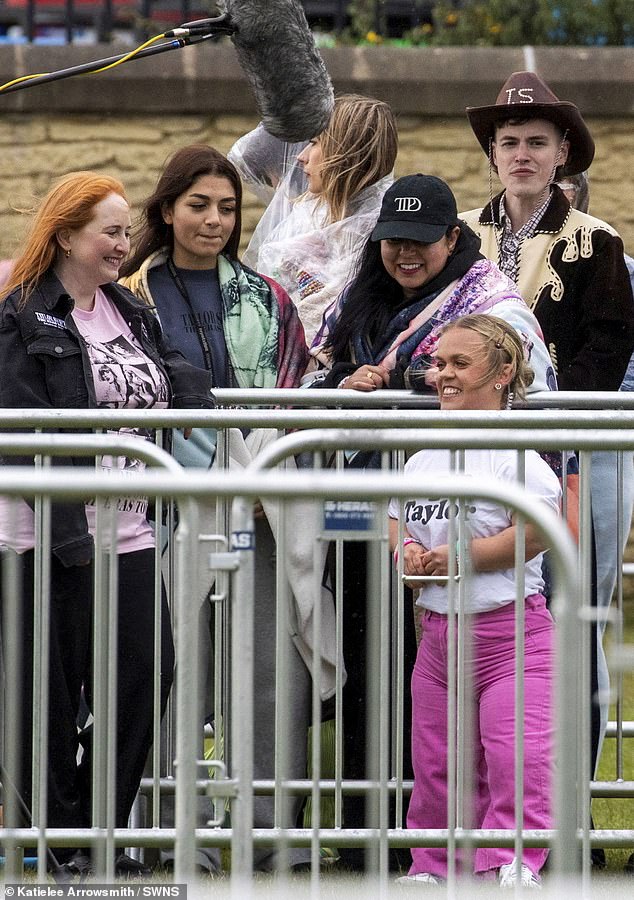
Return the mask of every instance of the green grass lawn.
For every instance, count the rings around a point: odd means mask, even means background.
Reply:
[[[596,829],[634,829],[634,798],[618,799],[594,799],[593,804],[593,815]],[[616,849],[606,849],[608,869],[603,877],[607,879],[608,889],[612,892],[615,876],[623,872],[623,866],[634,851],[634,847],[620,850]],[[616,777],[616,740],[606,739],[599,769],[598,778],[603,781],[614,781]],[[634,647],[634,579],[630,579],[631,583],[626,585],[625,616],[625,629],[624,642]],[[634,670],[624,674],[623,697],[623,718],[627,721],[634,721]],[[634,738],[626,738],[623,743],[623,779],[634,782]],[[339,866],[334,866],[332,874],[346,875]],[[165,873],[158,871],[153,879],[161,880],[167,877]],[[36,880],[33,873],[27,873],[26,880]],[[610,719],[615,720],[615,711],[613,707],[610,712]],[[609,652],[609,633],[606,637],[606,646]],[[631,545],[634,558],[634,540]]]
[[[634,829],[634,798],[600,799],[593,800],[593,815],[596,829]],[[606,739],[600,763],[598,775],[599,780],[612,781],[616,779],[616,740]],[[634,671],[624,673],[623,684],[623,720],[634,721]],[[630,781],[634,780],[634,738],[626,738],[623,742],[623,778]],[[634,646],[634,597],[628,596],[624,608],[625,628],[624,643]],[[622,871],[623,866],[634,849],[624,850],[605,850],[609,869]],[[616,713],[613,706],[610,712],[610,719],[614,721]],[[606,648],[609,653],[609,635],[607,635]]]

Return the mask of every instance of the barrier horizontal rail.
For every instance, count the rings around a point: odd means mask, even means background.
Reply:
[[[506,502],[533,521],[541,532],[548,534],[561,525],[554,513],[530,499],[521,488],[508,484],[503,491],[496,485],[475,484],[468,477],[457,475],[449,479],[438,479],[430,486],[398,473],[365,472],[361,474],[350,472],[343,479],[340,474],[325,471],[297,472],[269,472],[264,483],[257,471],[225,472],[179,472],[177,480],[159,471],[149,471],[124,475],[78,470],[74,472],[24,469],[20,467],[3,466],[0,470],[0,494],[13,497],[40,494],[82,500],[87,496],[104,497],[113,495],[134,496],[140,493],[149,497],[168,496],[187,500],[211,495],[224,498],[251,497],[331,499],[334,493],[338,499],[355,499],[405,497],[424,490],[431,496],[475,496],[501,503]],[[562,538],[557,551],[561,560],[567,559],[567,564],[575,571],[575,549],[569,536],[562,530]]]
[[[381,429],[381,446],[395,449],[434,448],[487,449],[491,448],[514,449],[558,450],[572,448],[578,450],[634,450],[634,429],[614,435],[602,433],[600,437],[589,432],[562,427],[556,430],[516,429],[509,427],[502,429],[490,429],[475,433],[458,429],[409,429],[405,432],[395,430]],[[328,432],[324,429],[299,432],[283,436],[261,453],[250,468],[255,471],[274,466],[289,456],[312,450],[361,449],[375,449],[377,438],[366,430],[357,430],[350,428]]]
[[[351,795],[364,795],[378,790],[376,782],[368,780],[348,780],[344,778],[340,781],[320,779],[320,794],[326,796],[335,794],[339,789]],[[271,796],[280,785],[288,795],[305,796],[310,794],[312,782],[305,780],[294,781],[282,779],[279,783],[271,781],[253,781],[254,793],[263,796]],[[591,795],[594,797],[610,798],[623,797],[634,797],[634,780],[616,782],[590,781]],[[411,793],[414,781],[405,779],[398,785],[394,780],[387,783],[387,791],[391,795],[402,789],[405,794]],[[175,791],[175,781],[170,778],[163,778],[158,781],[162,792],[172,795]],[[154,785],[153,779],[142,779],[141,790],[149,791]],[[195,783],[198,790],[204,789],[207,785],[207,781],[199,781]],[[222,791],[232,784],[231,778],[222,783]],[[625,726],[622,734],[627,735]],[[634,735],[634,729],[629,729]]]
[[[634,721],[632,722],[624,722],[622,726],[622,733],[623,737],[634,737]],[[609,721],[607,726],[606,737],[612,738],[616,736],[617,732],[617,721]]]
[[[22,467],[4,466],[0,468],[0,495],[13,496],[31,495],[43,493],[56,497],[83,499],[87,496],[105,497],[115,493],[124,496],[138,491],[150,497],[163,496],[190,499],[212,496],[228,498],[241,497],[331,499],[334,493],[338,499],[366,499],[371,494],[379,499],[404,496],[401,476],[397,473],[364,472],[360,474],[347,470],[344,477],[339,473],[324,470],[269,472],[265,484],[257,470],[218,473],[211,471],[183,470],[176,481],[161,472],[154,470],[122,476],[116,472],[105,476],[98,472],[81,468],[70,474],[60,470],[26,470]],[[472,482],[461,479],[466,496],[479,496],[479,487]],[[409,493],[422,491],[421,482],[409,481]],[[504,437],[498,436],[491,447],[505,447]],[[499,491],[495,491],[485,498],[499,502]],[[436,446],[443,447],[447,445],[439,439]],[[514,500],[521,499],[521,492],[513,495]],[[329,487],[324,487],[324,478],[328,478]],[[453,480],[448,487],[453,492]],[[438,489],[433,487],[434,497]]]
[[[39,455],[72,456],[88,456],[109,454],[137,458],[148,464],[166,469],[177,476],[184,470],[171,455],[151,442],[136,437],[121,435],[90,435],[36,434],[0,434],[0,455],[14,455],[24,453],[35,453]]]
[[[298,403],[303,406],[325,406],[377,408],[394,406],[409,408],[413,407],[430,409],[438,408],[438,400],[434,395],[400,390],[383,389],[372,392],[364,392],[361,399],[359,391],[336,389],[266,389],[248,390],[235,389],[214,389],[214,394],[219,404],[230,405],[248,403],[254,405],[282,405]],[[624,410],[634,409],[634,392],[615,391],[611,392],[564,391],[547,391],[529,394],[524,400],[515,400],[513,412],[522,409],[557,408],[567,409]],[[457,411],[448,414],[456,415]]]
[[[161,829],[123,828],[114,829],[111,833],[116,846],[161,848],[173,845],[178,838],[178,829],[161,827]],[[319,834],[323,845],[349,847],[375,843],[382,833],[379,828],[351,829],[322,828]],[[388,828],[386,833],[392,846],[408,848],[423,840],[429,846],[446,846],[448,829],[404,829]],[[476,842],[482,847],[513,846],[514,838],[505,830],[459,828],[455,831],[458,846],[468,846]],[[276,846],[283,838],[297,846],[310,846],[312,829],[253,829],[253,843],[259,847]],[[64,847],[69,841],[94,846],[105,837],[105,830],[96,827],[91,829],[46,829],[47,842],[53,847]],[[634,830],[595,829],[590,838],[591,846],[610,848],[634,847]],[[232,838],[230,829],[215,829],[196,828],[194,837],[198,845],[230,847]],[[557,830],[526,830],[521,832],[524,844],[531,847],[552,846],[557,839]],[[10,836],[31,844],[40,832],[35,828],[11,829],[0,828],[0,841]],[[576,839],[579,843],[583,838],[582,829],[577,829]],[[85,890],[80,896],[89,896]]]
[[[634,428],[634,402],[631,409],[615,410],[567,409],[563,408],[490,411],[471,411],[467,410],[445,411],[430,407],[417,409],[361,408],[325,409],[317,403],[310,409],[285,409],[272,402],[269,409],[221,408],[214,409],[126,410],[103,409],[61,410],[46,409],[0,410],[0,429],[22,430],[31,429],[93,428],[98,430],[130,426],[153,428],[209,427],[221,429],[235,427],[293,429],[342,427],[349,428],[400,428],[487,429],[497,427],[564,429],[571,428],[624,431]]]

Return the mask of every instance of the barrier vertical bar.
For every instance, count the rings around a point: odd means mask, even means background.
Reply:
[[[472,631],[473,616],[467,613],[470,579],[472,566],[470,556],[470,528],[467,516],[468,498],[463,498],[450,506],[449,515],[448,543],[450,548],[448,563],[448,571],[450,590],[457,584],[458,597],[457,707],[458,712],[457,733],[457,783],[456,798],[457,808],[456,823],[465,830],[474,827],[475,810],[474,743],[475,691],[473,674],[474,668],[473,656],[474,638]],[[470,872],[473,868],[473,842],[469,841],[461,849],[461,871]],[[452,453],[458,472],[463,474],[465,470],[465,451],[459,450]]]
[[[240,712],[231,716],[233,775],[237,785],[237,796],[232,808],[232,872],[231,883],[232,895],[241,900],[250,895],[253,860],[253,753],[254,625],[253,607],[254,601],[254,566],[255,538],[253,514],[253,498],[237,497],[232,506],[232,549],[238,554],[239,566],[234,578],[231,638],[231,662],[232,708]]]
[[[316,895],[319,885],[319,865],[320,853],[319,830],[321,826],[321,795],[320,784],[322,764],[321,725],[321,672],[322,662],[320,649],[322,645],[321,635],[322,629],[322,614],[321,581],[317,578],[312,580],[311,588],[314,592],[313,619],[315,652],[312,662],[311,682],[312,760],[311,821],[312,828],[311,843],[311,892]],[[315,573],[319,573],[319,568],[322,557],[322,544],[317,540],[314,546],[313,565]]]
[[[616,719],[615,774],[617,780],[624,780],[623,754],[623,689],[624,685],[623,668],[619,666],[615,679],[616,701],[615,705]],[[617,459],[617,528],[616,539],[619,552],[623,546],[623,529],[625,470],[625,462],[623,451],[616,453]],[[623,643],[623,570],[621,555],[617,569],[616,593],[617,605],[613,639],[617,646],[621,647]],[[632,456],[631,451],[628,455],[628,480],[632,479]],[[602,641],[610,612],[606,609],[606,618],[602,623]]]
[[[151,795],[152,827],[160,826],[161,812],[160,780],[161,768],[161,735],[162,725],[160,713],[161,697],[162,643],[161,637],[163,624],[162,593],[163,578],[162,571],[162,560],[163,524],[166,505],[164,497],[156,498],[154,515],[155,529],[154,584],[154,629],[153,652],[154,667],[153,682],[153,722],[151,760],[152,790]],[[163,447],[165,443],[166,433],[161,429],[157,429],[155,436],[157,446]],[[141,810],[141,818],[147,822],[147,798],[142,798],[145,805]],[[137,854],[132,853],[134,858],[140,858]]]
[[[288,710],[289,676],[289,588],[284,562],[286,558],[286,504],[280,501],[278,514],[277,527],[274,534],[276,550],[275,655],[275,698],[274,781],[274,827],[282,829],[282,835],[278,844],[278,866],[284,877],[288,866],[288,842],[285,832],[288,827],[288,810],[290,798],[284,783],[289,775],[287,740],[290,735]]]
[[[462,699],[459,695],[458,663],[463,649],[463,644],[460,640],[459,620],[463,619],[461,612],[463,597],[461,592],[456,599],[456,586],[457,564],[455,552],[450,552],[448,560],[447,600],[447,685],[448,689],[447,712],[447,733],[448,737],[447,756],[447,827],[448,831],[447,848],[447,882],[450,895],[456,890],[457,858],[456,833],[461,793],[458,789],[458,780],[461,764],[459,749],[460,734],[459,705]],[[455,547],[457,538],[455,513],[452,509],[448,524],[448,545]],[[450,453],[450,467],[453,471],[457,467],[456,453],[453,449]]]
[[[197,802],[196,782],[197,776],[197,756],[200,738],[198,691],[198,637],[199,605],[191,599],[197,597],[196,585],[199,521],[197,504],[192,501],[180,501],[180,520],[176,535],[176,616],[175,629],[177,641],[176,729],[175,868],[175,881],[184,882],[193,877],[195,869],[196,842],[195,838]]]
[[[341,662],[337,665],[335,692],[335,827],[341,828],[343,820],[343,793],[342,789],[343,769],[343,675]],[[337,537],[335,541],[335,584],[336,636],[337,658],[340,662],[343,658],[343,568],[344,564],[343,549],[343,541]]]
[[[0,626],[3,636],[2,647],[3,651],[5,703],[2,719],[3,729],[2,740],[3,762],[2,770],[4,827],[12,828],[18,826],[22,811],[16,774],[20,765],[19,741],[21,740],[19,711],[23,700],[21,693],[23,682],[19,674],[23,671],[22,640],[9,640],[10,635],[21,635],[23,626],[22,573],[18,555],[11,551],[2,551],[2,620]],[[4,840],[5,864],[4,880],[16,882],[22,880],[22,855],[19,851],[19,843],[14,837]],[[15,528],[15,515],[11,524]]]
[[[38,868],[38,878],[46,877],[46,843],[45,830],[48,823],[47,809],[48,797],[48,775],[49,717],[50,613],[51,593],[50,586],[51,564],[51,497],[39,497],[36,501],[36,543],[34,565],[34,605],[33,714],[33,751],[37,746],[39,753],[33,757],[31,814],[33,825],[37,824],[40,829],[37,842]],[[51,459],[47,456],[43,462],[43,468],[50,468]]]
[[[514,703],[515,707],[514,722],[515,739],[514,756],[515,780],[515,825],[516,829],[515,854],[518,875],[516,885],[517,892],[521,886],[521,863],[523,856],[523,846],[522,832],[524,825],[524,786],[525,698],[524,684],[525,676],[525,586],[526,536],[524,519],[516,514],[515,555],[515,571],[516,585],[515,608],[515,682]],[[517,481],[525,487],[526,465],[525,451],[517,451]]]
[[[377,513],[381,515],[381,528],[379,539],[372,541],[373,552],[377,558],[380,577],[379,586],[379,607],[380,664],[379,668],[381,725],[379,740],[379,827],[380,831],[379,844],[379,865],[380,887],[382,896],[387,888],[389,873],[389,845],[387,835],[390,813],[388,782],[390,754],[390,663],[391,640],[390,635],[391,613],[386,598],[390,598],[389,581],[389,557],[385,552],[387,541],[387,510],[384,502],[377,503]]]
[[[597,606],[592,604],[592,584],[597,581],[593,576],[593,548],[591,472],[592,468],[592,451],[582,450],[580,454],[580,532],[579,555],[581,594],[581,638],[579,646],[580,660],[581,708],[579,717],[581,730],[579,736],[580,752],[579,799],[579,824],[582,829],[582,872],[584,886],[588,886],[591,851],[589,833],[591,821],[591,806],[590,781],[594,776],[591,766],[591,709],[597,698],[592,696],[590,687],[594,680],[591,673],[592,660],[591,639],[595,641],[594,665],[596,666],[596,654],[598,635]]]
[[[393,680],[392,698],[393,702],[392,729],[393,738],[391,771],[396,782],[395,803],[395,827],[403,828],[403,760],[404,730],[404,694],[406,679],[404,671],[404,638],[405,614],[404,591],[401,578],[397,577],[391,581],[392,590],[386,595],[391,597],[393,642],[392,647],[393,660],[395,660],[396,674]],[[396,547],[401,548],[403,544],[403,531],[404,513],[401,505],[399,512],[399,521]],[[402,473],[405,459],[403,451],[397,451],[394,456],[396,469]],[[404,554],[401,551],[398,555],[397,575],[402,572],[402,558]],[[414,604],[413,602],[407,614],[414,617]]]
[[[580,650],[582,631],[580,617],[582,584],[579,569],[573,585],[563,584],[561,562],[555,557],[556,566],[553,596],[551,607],[557,626],[555,630],[556,642],[555,714],[556,728],[555,737],[556,743],[554,783],[556,832],[553,847],[552,885],[554,892],[568,890],[570,877],[579,877],[581,862],[577,837],[580,809],[579,792],[584,755],[578,739],[578,718],[579,700],[587,696],[587,688],[580,684],[581,671]],[[565,589],[578,588],[567,595]],[[583,502],[583,491],[579,502]]]
[[[116,825],[116,799],[119,786],[117,779],[117,762],[118,756],[117,737],[119,712],[118,683],[120,675],[118,663],[119,576],[118,561],[117,503],[114,498],[110,501],[108,520],[108,542],[109,550],[107,558],[108,569],[107,602],[108,617],[107,622],[108,637],[107,642],[108,652],[106,673],[108,694],[106,742],[107,746],[106,788],[107,808],[106,864],[105,869],[107,880],[114,880],[114,864],[116,853],[113,832]]]

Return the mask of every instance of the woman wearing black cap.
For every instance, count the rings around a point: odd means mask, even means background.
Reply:
[[[554,372],[536,319],[525,305],[514,283],[480,253],[480,239],[458,218],[456,202],[450,187],[438,177],[416,174],[400,178],[386,192],[378,221],[364,248],[355,277],[334,306],[326,314],[322,327],[311,347],[311,353],[331,368],[321,386],[348,388],[369,392],[380,388],[425,387],[424,376],[436,344],[439,327],[460,316],[477,312],[496,314],[521,332],[536,379],[534,390],[548,390],[554,386]]]

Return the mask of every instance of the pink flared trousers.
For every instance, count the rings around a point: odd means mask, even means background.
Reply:
[[[466,616],[467,626],[471,628],[471,662],[467,664],[467,696],[471,693],[473,704],[473,825],[485,829],[512,829],[516,827],[514,804],[514,775],[515,607],[513,603],[495,610]],[[426,610],[422,622],[423,632],[412,677],[413,720],[412,725],[412,746],[415,780],[407,818],[408,828],[426,829],[447,828],[448,659],[448,617]],[[543,596],[533,595],[525,599],[524,829],[547,829],[552,827],[551,790],[554,752],[552,710],[554,624]],[[444,877],[447,873],[447,851],[443,848],[414,847],[410,874],[425,872]],[[511,861],[515,854],[512,848],[476,848],[474,864],[475,873],[485,873]],[[522,861],[535,873],[539,872],[549,854],[546,848],[524,848]]]

